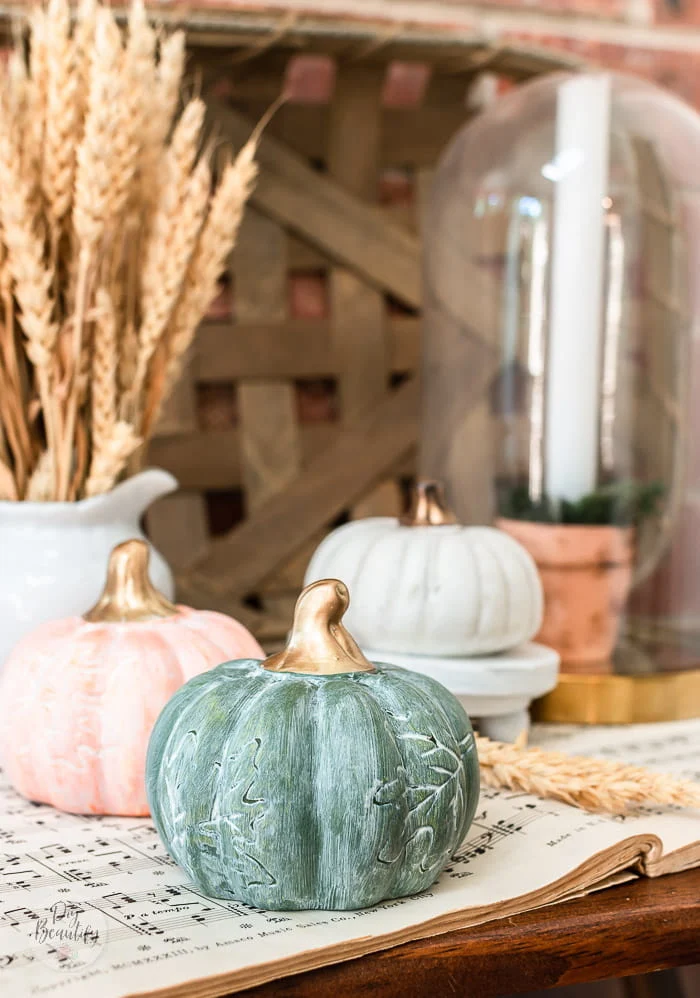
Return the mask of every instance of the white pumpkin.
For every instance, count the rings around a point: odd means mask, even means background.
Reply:
[[[445,508],[436,483],[420,483],[412,514],[401,520],[382,517],[353,521],[335,530],[325,538],[312,557],[305,576],[305,585],[327,577],[342,579],[354,596],[345,617],[360,646],[375,651],[400,652],[419,655],[480,655],[504,651],[531,639],[540,628],[543,610],[542,587],[534,560],[527,551],[506,533],[493,528],[459,525]]]

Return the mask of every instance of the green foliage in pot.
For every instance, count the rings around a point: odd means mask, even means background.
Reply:
[[[609,483],[573,502],[566,500],[554,500],[548,497],[535,501],[531,499],[526,484],[499,489],[499,512],[502,517],[519,520],[556,524],[636,526],[647,518],[657,515],[659,503],[665,492],[664,486],[659,482],[643,483],[631,480]]]

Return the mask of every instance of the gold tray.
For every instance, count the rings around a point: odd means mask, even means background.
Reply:
[[[533,720],[562,723],[601,724],[620,724],[678,720],[700,716],[700,669],[641,676],[561,674],[556,689],[532,704]]]

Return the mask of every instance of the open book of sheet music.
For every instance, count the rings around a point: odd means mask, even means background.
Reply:
[[[148,820],[73,817],[22,800],[3,783],[0,787],[0,994],[13,998],[60,995],[64,998],[120,998],[139,995],[217,996],[299,971],[350,958],[402,942],[512,914],[594,890],[633,875],[657,876],[700,864],[700,812],[647,808],[622,819],[589,814],[559,803],[542,801],[527,795],[484,790],[473,826],[452,863],[429,892],[357,912],[265,912],[201,895],[169,859]],[[619,759],[700,780],[700,720],[669,724],[591,729],[538,728],[531,740],[547,748]]]

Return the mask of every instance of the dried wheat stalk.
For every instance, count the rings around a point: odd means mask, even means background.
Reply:
[[[91,405],[92,413],[93,465],[97,455],[108,447],[118,418],[117,401],[117,336],[115,312],[109,293],[104,287],[100,287],[94,296],[97,311],[93,344]]]
[[[3,490],[5,497],[18,498],[26,483],[28,471],[33,462],[33,444],[28,423],[28,414],[23,404],[23,391],[21,361],[17,349],[17,333],[15,319],[15,306],[12,290],[12,277],[8,264],[6,247],[0,243],[0,299],[3,311],[3,323],[0,332],[0,438],[2,442],[2,462],[9,470],[14,466],[14,482],[11,488],[5,474]]]
[[[202,224],[210,192],[211,174],[207,161],[203,158],[192,171],[198,150],[205,109],[203,101],[196,99],[188,103],[179,122],[164,161],[164,180],[148,243],[145,249],[142,276],[143,319],[140,332],[139,347],[132,391],[136,406],[141,395],[148,367],[180,293]]]
[[[94,453],[89,477],[85,487],[85,494],[89,497],[109,491],[113,486],[117,478],[131,456],[143,441],[137,436],[132,425],[123,421],[118,421],[114,425],[104,446]]]
[[[77,242],[77,260],[73,269],[75,276],[74,314],[70,329],[70,346],[64,354],[67,360],[65,375],[67,387],[61,446],[57,454],[58,499],[69,500],[73,475],[80,394],[79,381],[86,350],[90,349],[84,330],[85,316],[91,294],[91,286],[97,269],[96,260],[108,236],[108,223],[117,216],[112,207],[115,190],[115,179],[120,163],[119,151],[114,155],[109,146],[118,142],[124,123],[124,105],[123,52],[121,36],[113,17],[107,9],[98,6],[96,18],[83,137],[76,154],[77,159],[73,221]]]
[[[156,85],[156,66],[157,34],[149,22],[142,0],[134,0],[128,20],[128,36],[124,58],[124,71],[127,83],[126,96],[125,132],[127,139],[123,144],[119,174],[120,188],[116,193],[115,202],[125,207],[121,238],[116,240],[112,262],[112,282],[115,286],[114,299],[118,306],[117,317],[123,334],[118,344],[120,385],[127,387],[131,384],[135,370],[137,347],[136,317],[137,297],[137,277],[143,245],[142,221],[140,216],[144,210],[143,197],[143,156],[150,124],[149,117],[154,110],[142,95],[155,93]]]
[[[30,448],[27,430],[21,411],[21,395],[12,372],[13,361],[12,350],[8,348],[8,330],[4,328],[0,332],[0,345],[3,349],[0,353],[0,499],[18,500],[18,488],[23,486],[26,478]],[[13,457],[15,462],[15,474],[11,471]]]
[[[109,198],[113,191],[113,177],[117,164],[111,153],[111,145],[122,122],[122,106],[124,99],[124,82],[122,76],[123,51],[119,30],[108,9],[97,8],[94,42],[91,59],[84,134],[77,150],[77,164],[73,223],[82,253],[96,250],[104,236],[110,212]]]
[[[30,189],[23,175],[20,160],[5,109],[0,107],[0,189],[4,193],[0,200],[0,215],[4,243],[7,253],[7,266],[14,282],[14,292],[20,306],[22,328],[27,340],[27,355],[37,368],[44,370],[50,366],[58,329],[53,319],[53,302],[51,296],[52,275],[45,265],[45,255]]]
[[[53,393],[53,353],[56,347],[58,328],[53,318],[54,303],[51,296],[53,273],[46,267],[44,247],[41,239],[32,190],[24,176],[17,142],[11,126],[11,117],[4,105],[0,109],[0,195],[0,219],[7,258],[7,269],[12,279],[14,295],[20,307],[19,321],[25,338],[26,355],[34,366],[39,395],[44,414],[48,445],[54,450],[58,445],[57,415]],[[17,475],[17,492],[24,487],[24,468]],[[5,336],[11,335],[5,324]]]
[[[14,478],[9,467],[4,461],[0,461],[0,500],[18,500]]]
[[[641,803],[700,808],[700,785],[653,772],[647,769],[615,762],[548,751],[537,748],[528,749],[521,745],[496,742],[477,735],[476,740],[482,780],[486,786],[523,791],[540,797],[558,800],[586,810],[620,814]]]
[[[163,42],[160,49],[160,59],[156,70],[155,85],[149,97],[148,110],[144,132],[140,168],[142,196],[147,207],[152,211],[159,198],[159,175],[164,145],[168,137],[179,99],[185,64],[185,50],[184,35],[179,32],[172,35]]]
[[[38,191],[44,156],[44,139],[48,94],[48,50],[50,31],[47,12],[36,6],[30,15],[31,44],[29,60],[29,73],[26,85],[26,126],[21,133],[23,141],[16,142],[22,156],[22,172],[29,186]]]
[[[75,71],[77,82],[77,112],[76,131],[72,141],[76,150],[83,137],[86,111],[89,92],[93,50],[95,39],[97,8],[97,0],[79,0],[73,37],[74,46]]]
[[[114,185],[111,208],[116,215],[126,206],[129,196],[133,194],[133,181],[141,164],[141,154],[144,141],[144,133],[148,126],[149,105],[143,100],[143,95],[152,93],[155,86],[156,71],[155,67],[156,35],[148,20],[143,2],[137,0],[132,5],[128,22],[128,38],[124,54],[124,66],[123,73],[125,81],[124,108],[120,143],[116,150]],[[133,197],[132,208],[138,210],[137,206]]]
[[[12,51],[8,59],[7,68],[7,84],[4,97],[10,122],[14,134],[18,136],[17,141],[21,160],[24,164],[26,138],[21,131],[21,124],[28,113],[29,87],[28,72],[23,53],[16,51]],[[25,142],[21,141],[25,137]]]
[[[144,432],[149,433],[157,418],[161,400],[169,394],[181,373],[183,361],[192,342],[198,324],[208,304],[216,293],[218,279],[224,269],[232,246],[231,235],[237,235],[246,202],[254,186],[258,168],[254,160],[257,139],[255,135],[240,151],[234,162],[226,166],[214,197],[197,246],[188,270],[183,290],[173,316],[170,336],[164,344],[163,384],[158,393],[154,391],[144,411]]]
[[[150,433],[165,390],[169,390],[197,324],[216,289],[216,281],[232,246],[254,175],[255,136],[212,193],[211,148],[203,138],[204,104],[196,97],[178,114],[185,61],[184,36],[180,31],[165,37],[150,23],[142,0],[134,0],[123,33],[109,8],[96,0],[81,0],[75,13],[67,0],[50,0],[29,15],[28,60],[20,44],[0,69],[0,497],[38,501],[79,498],[110,489],[124,472],[128,459]]]
[[[96,25],[97,9],[97,0],[79,0],[74,35],[76,54],[76,63],[78,75],[80,80],[79,89],[82,96],[82,105],[84,111],[84,104],[88,89]]]
[[[71,16],[67,0],[50,0],[47,15],[53,33],[47,46],[47,89],[45,133],[45,152],[43,157],[41,182],[51,222],[54,257],[57,252],[62,223],[71,206],[75,164],[76,147],[73,139],[78,121],[79,82],[76,70],[75,44],[71,36]]]
[[[30,501],[50,501],[54,496],[55,468],[55,459],[52,451],[46,450],[41,455],[34,469],[28,485],[26,498]]]

